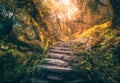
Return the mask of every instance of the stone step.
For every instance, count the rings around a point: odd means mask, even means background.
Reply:
[[[76,79],[78,80],[71,81],[69,82],[65,82],[68,83],[86,83],[85,80],[81,79]]]
[[[51,53],[48,53],[48,58],[56,59],[60,59],[68,62],[78,62],[79,60],[80,59],[76,56],[64,54]]]
[[[79,60],[79,58],[75,56],[70,56],[66,55],[68,56],[63,56],[63,58],[61,58],[65,61],[70,62],[78,62]]]
[[[48,58],[52,58],[59,59],[63,59],[63,56],[67,56],[67,54],[62,54],[52,53],[48,53]]]
[[[68,44],[60,44],[57,46],[62,47],[70,47],[70,45]]]
[[[60,42],[59,42],[57,46],[69,47],[70,47],[70,45],[66,43]]]
[[[31,83],[51,83],[46,80],[33,78],[31,79]]]
[[[69,66],[69,63],[65,61],[58,59],[54,59],[46,58],[45,57],[43,65],[44,64],[51,65],[62,66],[60,67],[65,67]]]
[[[72,54],[72,51],[67,51],[54,49],[50,49],[50,51],[49,49],[50,53],[54,53],[65,54]]]
[[[55,46],[56,47],[52,47],[51,49],[62,50],[71,51],[72,49],[67,47]]]
[[[70,67],[63,67],[57,66],[45,65],[37,65],[38,68],[49,71],[54,72],[61,73],[68,72],[72,71],[72,68]]]
[[[63,80],[63,77],[62,76],[58,74],[59,75],[48,75],[47,78],[49,80],[59,81]]]
[[[56,42],[59,44],[63,44],[65,42],[61,41]]]

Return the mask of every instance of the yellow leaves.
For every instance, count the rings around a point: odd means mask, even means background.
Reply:
[[[80,61],[79,64],[81,65],[87,62],[86,60],[82,60],[84,61]]]
[[[43,19],[44,15],[40,10],[40,15]]]
[[[115,41],[120,41],[120,37],[116,38],[115,37]]]
[[[69,39],[67,36],[64,36],[60,38],[61,41],[65,41]]]
[[[91,68],[90,67],[86,67],[86,70],[91,70]]]
[[[24,35],[20,35],[19,37],[18,35],[18,40],[23,41],[25,40]]]
[[[44,37],[42,31],[40,31],[39,34],[41,41],[41,43],[44,43]]]
[[[81,60],[79,63],[80,66],[81,64],[81,67],[84,66],[84,69],[90,71],[92,67],[90,63],[89,62],[85,60]]]
[[[38,24],[34,19],[31,19],[33,22],[36,28],[39,33],[39,38],[43,43],[44,39],[43,32],[44,32]]]
[[[102,30],[103,32],[104,28],[106,32],[106,29],[110,27],[111,23],[111,21],[108,21],[102,24],[96,25],[92,27],[85,31],[83,31],[85,32],[81,34],[77,33],[73,34],[73,37],[78,38],[80,38],[75,40],[76,41],[78,41],[82,38],[93,36],[91,35],[96,33],[94,32],[99,32],[97,31]]]
[[[109,26],[113,23],[110,21],[106,22],[103,24],[99,26],[102,28],[106,28],[111,27]]]
[[[106,22],[103,24],[96,25],[92,27],[86,31],[81,35],[80,36],[90,35],[91,34],[97,30],[100,29],[104,29],[108,28],[111,24],[111,21],[107,21],[109,22]]]
[[[38,3],[39,0],[33,0],[33,1],[35,4]]]
[[[30,18],[32,17],[28,16],[26,22],[28,25],[32,23],[30,23]]]
[[[39,25],[40,24],[35,21],[34,19],[31,19],[33,24],[33,23],[36,29],[37,32],[38,34],[38,36],[40,40],[39,40],[40,45],[44,50],[47,50],[49,46],[52,45],[55,42],[54,36],[52,34],[50,34],[50,32],[48,32],[45,30],[45,28],[49,28],[49,25],[47,27],[42,27]],[[48,21],[46,21],[45,19],[42,20],[42,22],[44,22],[47,25],[47,23]],[[41,13],[41,16],[42,16],[42,13]],[[48,31],[49,31],[49,30]],[[51,44],[50,44],[51,43]]]

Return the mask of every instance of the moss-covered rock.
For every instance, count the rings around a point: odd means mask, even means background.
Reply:
[[[120,47],[120,31],[115,29],[111,29],[110,27],[98,26],[94,27],[94,28],[87,31],[82,36],[81,34],[80,38],[76,40],[75,45],[77,45],[76,48],[73,44],[73,48],[75,48],[75,51],[75,52],[80,58],[78,65],[76,68],[79,73],[81,77],[82,78],[86,80],[86,83],[94,83],[92,82],[99,83],[118,83],[120,78],[120,73],[119,68],[120,60],[119,62],[120,56],[119,57],[120,53],[119,51]],[[80,49],[83,49],[84,52],[81,53]],[[79,40],[79,43],[78,41]]]

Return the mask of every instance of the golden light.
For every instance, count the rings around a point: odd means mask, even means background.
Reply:
[[[71,20],[74,15],[78,10],[77,6],[76,5],[77,1],[75,0],[51,0],[51,4],[53,8],[53,16],[57,15],[57,17],[61,20],[65,21],[67,18],[67,20]]]
[[[97,5],[95,0],[90,1],[88,0],[82,1],[84,0],[42,0],[47,2],[45,2],[45,8],[46,6],[49,10],[49,14],[48,18],[49,17],[47,21],[49,31],[51,31],[51,33],[55,35],[55,37],[59,39],[59,40],[63,40],[67,41],[66,40],[79,38],[79,36],[95,25],[99,25],[100,23],[100,26],[103,21],[104,20],[109,21],[110,20],[112,19],[112,12],[110,7],[106,7],[99,4],[100,5]],[[107,16],[107,20],[106,20],[106,16]]]

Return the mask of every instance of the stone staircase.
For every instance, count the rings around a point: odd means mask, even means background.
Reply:
[[[74,65],[74,64],[78,63],[78,59],[77,56],[74,56],[72,50],[72,49],[69,44],[61,42],[60,41],[58,45],[53,47],[48,50],[50,51],[46,54],[48,55],[47,58],[44,59],[43,63],[42,63],[38,65],[37,64],[37,68],[41,70],[42,72],[39,77],[39,79],[32,79],[32,83],[83,83],[81,79],[77,80],[79,79],[76,79],[73,67]]]

